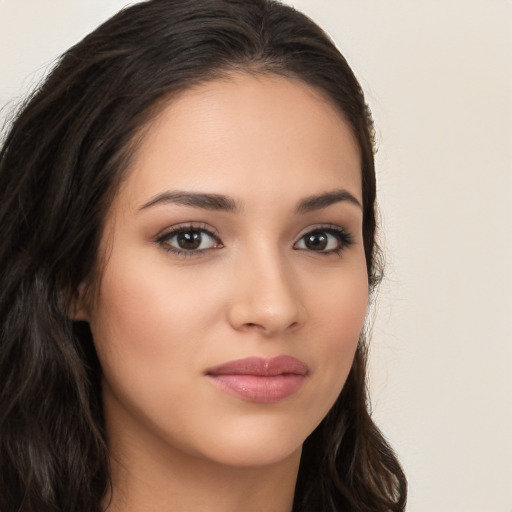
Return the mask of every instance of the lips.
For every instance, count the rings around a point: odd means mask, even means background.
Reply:
[[[308,374],[308,368],[306,364],[292,356],[279,356],[271,359],[254,357],[231,361],[207,370],[206,374],[214,384],[224,391],[247,401],[265,403],[283,400],[298,392],[304,384]]]

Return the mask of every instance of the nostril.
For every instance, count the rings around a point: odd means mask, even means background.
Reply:
[[[244,329],[249,331],[254,330],[259,330],[263,331],[267,333],[270,333],[272,329],[265,327],[265,325],[253,322],[246,322],[243,327]],[[299,324],[299,322],[292,322],[286,329],[287,331],[292,330],[294,330]]]

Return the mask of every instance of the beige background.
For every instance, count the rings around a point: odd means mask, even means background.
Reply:
[[[410,512],[512,512],[512,104],[512,1],[506,0],[297,0],[290,2],[309,14],[331,34],[353,67],[365,89],[377,123],[379,147],[378,157],[380,204],[385,233],[383,241],[387,256],[387,279],[380,291],[372,348],[371,383],[375,416],[398,452],[410,479]],[[128,2],[124,0],[0,0],[0,102],[2,119],[42,75],[56,56]]]

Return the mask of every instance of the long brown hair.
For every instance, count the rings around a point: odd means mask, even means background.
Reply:
[[[381,265],[376,241],[375,186],[372,121],[359,84],[346,61],[323,31],[306,16],[273,0],[149,0],[121,11],[64,54],[43,84],[23,106],[6,137],[0,155],[0,506],[1,512],[98,512],[109,483],[108,444],[104,427],[100,388],[101,370],[87,324],[71,322],[67,314],[79,283],[92,275],[97,267],[98,247],[106,212],[136,146],[137,134],[149,122],[163,99],[192,86],[236,71],[277,74],[297,78],[321,90],[349,121],[362,152],[363,232],[368,274],[372,291],[380,279]],[[366,389],[366,343],[362,335],[348,380],[333,409],[304,443],[294,504],[294,512],[404,511],[407,483],[398,461],[370,417]]]

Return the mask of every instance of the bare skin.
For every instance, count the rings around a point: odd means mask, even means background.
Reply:
[[[362,234],[360,159],[358,147],[347,122],[319,92],[299,81],[280,77],[239,74],[189,90],[171,101],[151,124],[108,214],[102,249],[104,263],[96,301],[81,300],[75,318],[89,321],[104,374],[103,395],[112,459],[113,494],[105,498],[113,512],[291,512],[302,444],[327,413],[343,387],[351,365],[366,312],[368,289]],[[233,389],[223,387],[211,369],[229,362],[251,357],[270,359],[280,356],[296,359],[308,370],[297,378],[298,386],[282,394],[267,384],[249,393],[245,384]]]

